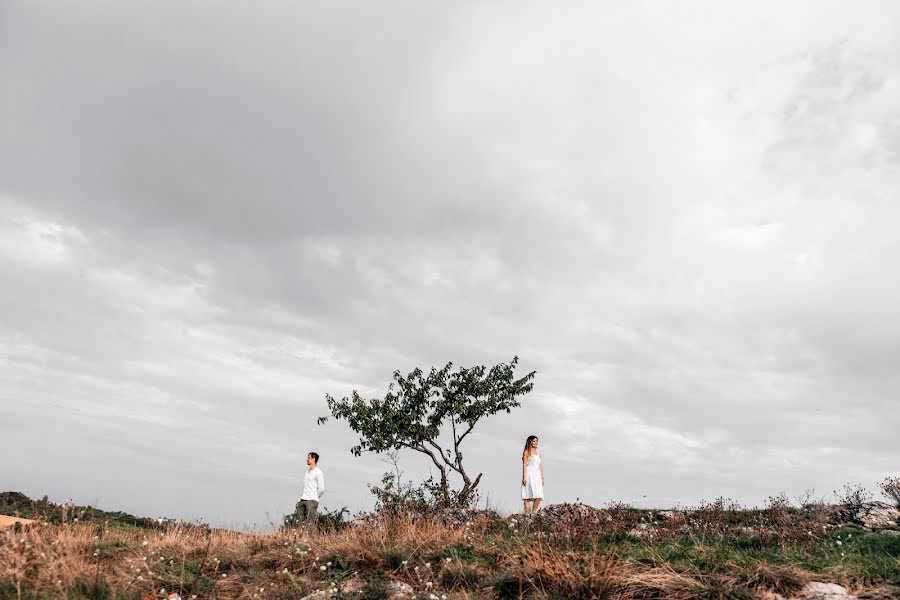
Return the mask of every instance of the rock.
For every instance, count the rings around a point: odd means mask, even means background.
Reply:
[[[415,595],[412,586],[404,582],[398,581],[391,581],[386,587],[387,597],[391,600],[405,600],[412,599]]]
[[[802,589],[799,595],[795,597],[798,600],[856,600],[856,597],[849,594],[846,588],[836,584],[817,582],[811,582]]]
[[[900,521],[900,509],[884,502],[866,502],[860,505],[844,505],[838,512],[838,517],[841,522],[847,522],[859,524],[871,530],[895,527]]]
[[[864,526],[870,529],[881,529],[896,526],[900,521],[900,510],[893,506],[882,502],[873,502],[865,507],[866,511],[860,516],[861,521]]]
[[[630,530],[629,529],[628,535],[638,538],[643,538],[652,537],[655,533],[655,529],[646,523],[639,523],[639,524]]]
[[[575,503],[562,503],[543,507],[535,516],[539,524],[549,528],[578,526],[576,527],[594,526],[611,519],[609,515],[600,510],[585,504]]]
[[[786,600],[784,596],[776,592],[770,591],[766,591],[760,596],[761,600]]]

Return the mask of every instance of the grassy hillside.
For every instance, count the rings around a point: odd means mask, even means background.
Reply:
[[[270,534],[217,531],[177,524],[155,530],[90,523],[48,524],[22,532],[0,532],[0,598],[163,598],[173,591],[185,598],[300,598],[320,590],[320,597],[351,598],[671,598],[762,598],[777,593],[789,598],[810,581],[836,582],[865,598],[900,598],[900,529],[896,522],[874,531],[848,521],[846,507],[819,505],[792,507],[780,504],[754,511],[715,502],[693,510],[652,511],[616,506],[600,510],[580,505],[555,505],[536,515],[504,517],[489,511],[370,515],[314,533],[299,529],[286,529]]]
[[[34,500],[19,492],[0,492],[0,515],[7,515],[39,520],[48,523],[105,523],[112,527],[125,526],[144,528],[157,528],[161,525],[157,520],[137,517],[121,511],[111,512],[105,511],[89,506],[64,505],[50,502],[46,496],[39,500]]]

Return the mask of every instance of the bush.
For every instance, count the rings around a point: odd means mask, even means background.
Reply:
[[[853,486],[849,484],[845,484],[841,490],[836,490],[835,493],[840,504],[846,505],[852,508],[857,508],[873,500],[873,495],[860,484]]]
[[[900,508],[900,477],[886,477],[879,485],[880,488],[884,496],[892,500],[897,507]]]
[[[346,528],[350,522],[348,518],[350,515],[349,509],[345,506],[340,509],[331,510],[323,509],[317,513],[316,526],[322,531],[340,531]],[[295,511],[283,517],[283,528],[299,528],[305,525],[304,520],[300,517],[299,508],[295,507]]]
[[[416,486],[411,482],[403,482],[400,477],[401,473],[384,472],[380,485],[367,485],[376,499],[375,512],[386,512],[391,514],[410,513],[416,513],[421,514],[430,512],[439,504],[440,492],[440,486],[431,478]]]

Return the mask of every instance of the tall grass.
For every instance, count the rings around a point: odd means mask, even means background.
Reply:
[[[885,532],[869,532],[860,527],[831,523],[826,509],[794,508],[778,503],[766,509],[748,510],[718,502],[689,511],[647,511],[619,505],[602,510],[569,505],[551,507],[535,516],[505,518],[492,511],[475,511],[459,516],[389,513],[371,515],[347,526],[317,533],[287,528],[271,533],[243,533],[177,524],[158,530],[91,524],[48,524],[0,533],[0,598],[98,598],[121,599],[162,598],[175,591],[183,598],[297,598],[319,589],[336,598],[387,598],[390,586],[404,583],[420,598],[754,598],[770,591],[788,595],[814,580],[839,583],[873,598],[900,597],[900,536]]]

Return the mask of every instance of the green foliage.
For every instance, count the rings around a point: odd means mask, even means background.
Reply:
[[[130,514],[120,511],[108,512],[89,506],[66,506],[50,502],[46,494],[41,500],[33,500],[21,492],[0,492],[0,514],[39,520],[49,523],[61,523],[65,517],[66,522],[95,523],[104,523],[107,527],[122,526],[130,526],[142,528],[159,528],[159,523],[152,519],[136,517]]]
[[[366,573],[364,580],[363,594],[366,599],[371,600],[387,600],[389,597],[387,587],[389,580],[386,574],[380,570],[376,570]]]
[[[419,484],[401,481],[400,473],[384,472],[380,486],[369,484],[369,489],[376,499],[375,512],[386,512],[394,514],[402,513],[425,514],[440,504],[442,496],[442,487],[431,477]]]
[[[389,569],[393,570],[400,569],[403,565],[404,561],[409,561],[410,555],[402,551],[395,549],[389,549],[385,551],[384,556],[385,563]]]
[[[428,374],[417,368],[405,376],[396,370],[384,398],[363,399],[355,389],[350,396],[339,400],[326,394],[330,416],[338,420],[346,420],[351,429],[359,435],[359,443],[350,449],[358,457],[363,451],[382,452],[411,449],[428,456],[439,473],[440,503],[447,505],[469,506],[473,503],[481,474],[471,479],[465,469],[460,445],[480,419],[502,412],[508,413],[520,405],[518,398],[532,390],[535,371],[520,378],[514,376],[519,357],[514,357],[509,364],[502,363],[489,368],[482,366],[454,370],[451,362],[439,370],[433,367]],[[452,438],[452,447],[443,448],[438,439],[447,428]],[[448,479],[452,473],[463,479],[460,487],[452,490]],[[319,424],[324,423],[329,417],[320,417]]]
[[[463,544],[454,544],[446,547],[440,556],[443,558],[448,558],[463,561],[470,561],[475,559],[475,553],[473,547]]]
[[[463,566],[454,566],[443,571],[440,577],[441,584],[444,588],[451,589],[461,588],[466,589],[475,589],[480,587],[480,575],[476,570]]]

